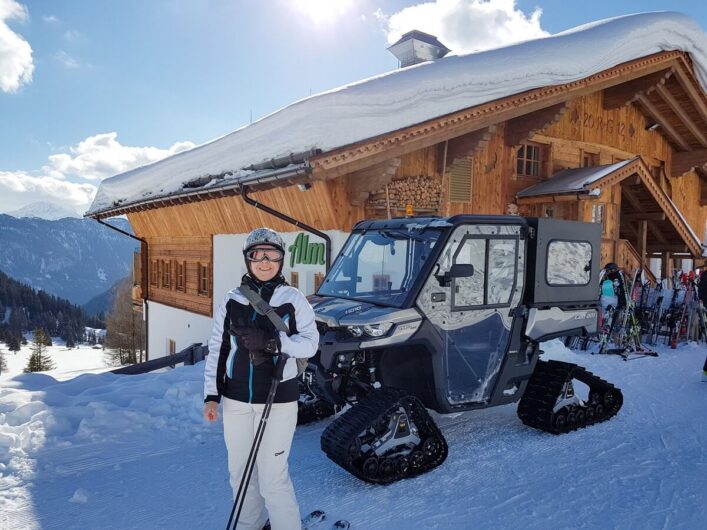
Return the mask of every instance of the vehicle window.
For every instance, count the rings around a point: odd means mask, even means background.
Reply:
[[[484,305],[484,299],[485,264],[486,254],[486,239],[470,239],[465,240],[458,250],[454,260],[454,264],[471,264],[474,268],[474,273],[471,277],[463,278],[456,278],[454,284],[454,306],[461,306]]]
[[[590,243],[585,241],[568,241],[556,240],[548,244],[546,270],[546,280],[549,285],[559,286],[586,285],[590,282],[591,272],[592,247]]]
[[[489,240],[488,290],[488,297],[487,304],[509,304],[512,293],[515,279],[516,251],[516,240]]]

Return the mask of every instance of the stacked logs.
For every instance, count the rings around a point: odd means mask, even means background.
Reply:
[[[404,210],[408,204],[412,204],[415,211],[438,211],[440,203],[441,185],[440,180],[436,177],[421,175],[420,176],[406,177],[395,179],[388,185],[388,199],[391,210]],[[387,209],[386,194],[386,188],[371,193],[365,207],[372,209]]]

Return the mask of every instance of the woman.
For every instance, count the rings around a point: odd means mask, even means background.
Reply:
[[[278,350],[288,355],[281,382],[278,387],[247,492],[238,525],[238,529],[261,530],[265,521],[265,507],[273,530],[301,529],[300,513],[289,474],[287,462],[297,419],[298,388],[296,358],[308,358],[316,353],[319,339],[312,308],[300,290],[288,285],[281,273],[285,252],[284,242],[277,233],[267,228],[260,228],[251,232],[247,238],[243,250],[248,272],[242,279],[242,285],[247,285],[269,303],[289,327],[289,333],[278,332],[266,316],[257,314],[237,287],[229,291],[214,318],[212,335],[205,369],[204,416],[210,422],[218,420],[218,402],[223,402],[224,435],[227,448],[231,487],[235,498],[271,383]]]

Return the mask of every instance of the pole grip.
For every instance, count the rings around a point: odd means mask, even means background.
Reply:
[[[284,371],[284,367],[289,356],[285,353],[281,353],[277,356],[274,368],[273,377],[278,383],[282,380]]]

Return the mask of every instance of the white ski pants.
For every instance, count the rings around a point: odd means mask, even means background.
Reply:
[[[298,505],[288,469],[288,458],[297,420],[297,402],[273,404],[264,433],[246,495],[237,530],[261,530],[265,522],[263,508],[267,509],[272,530],[301,530],[301,519]],[[224,434],[228,455],[230,482],[235,498],[265,404],[250,404],[222,397],[223,411]]]

